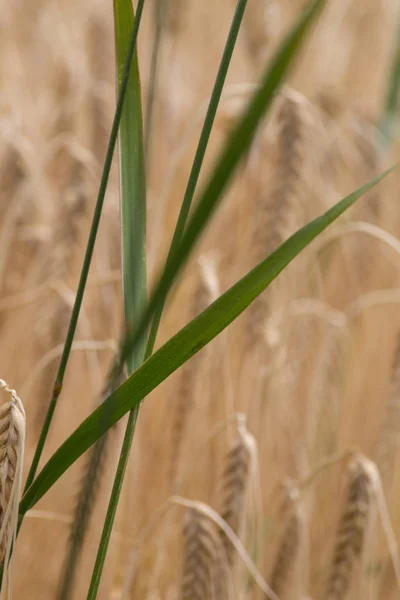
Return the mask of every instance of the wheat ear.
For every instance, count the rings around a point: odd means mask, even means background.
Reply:
[[[267,154],[267,158],[270,162],[272,186],[266,194],[265,185],[260,191],[260,198],[257,203],[256,217],[253,228],[252,251],[254,258],[257,262],[267,255],[273,252],[290,234],[298,223],[302,210],[301,198],[304,193],[304,178],[302,174],[306,155],[305,146],[308,123],[307,105],[302,96],[290,90],[286,90],[281,102],[276,118],[276,139],[270,149],[268,143],[260,158],[265,161],[265,150],[274,151],[273,160]],[[263,341],[265,333],[264,323],[272,309],[271,291],[266,290],[253,304],[248,314],[249,322],[249,329],[251,341]]]
[[[301,540],[302,518],[301,506],[299,492],[296,487],[292,486],[288,489],[287,497],[285,500],[285,509],[286,517],[280,542],[275,561],[269,578],[270,586],[280,599],[285,598],[293,576],[293,573],[299,553]]]
[[[26,420],[24,407],[15,390],[11,389],[5,381],[0,378],[0,388],[10,395],[10,400],[2,405],[0,409],[0,561],[4,561],[3,578],[0,593],[0,600],[4,599],[7,589],[11,597],[11,581],[12,577],[10,557],[12,548],[15,544],[18,519],[18,508],[21,492]]]
[[[255,447],[255,441],[252,435],[248,432],[242,423],[238,429],[238,433],[236,441],[226,457],[222,478],[222,498],[220,515],[238,537],[242,537],[245,516],[246,496],[249,484],[251,469],[251,462]],[[224,543],[229,563],[232,564],[234,556],[233,548],[226,536],[222,533]]]
[[[198,509],[192,507],[187,509],[185,517],[184,534],[185,545],[184,554],[184,560],[180,600],[224,600],[228,598],[228,579],[227,562],[224,547],[214,522]]]
[[[328,600],[344,600],[349,590],[355,565],[360,558],[364,546],[365,536],[369,519],[374,489],[374,479],[366,461],[359,457],[355,457],[349,465],[348,474],[348,487],[345,501],[339,522],[328,582],[326,596]]]

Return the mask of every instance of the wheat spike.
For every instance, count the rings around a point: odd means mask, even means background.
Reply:
[[[366,466],[366,462],[357,457],[350,463],[348,474],[349,480],[345,503],[340,518],[335,543],[326,596],[328,600],[344,600],[349,590],[356,561],[360,558],[363,548],[370,510],[373,490],[373,481],[370,472]]]
[[[183,572],[180,596],[180,600],[224,600],[228,598],[228,576],[226,558],[223,544],[216,528],[215,523],[200,511],[195,508],[189,508],[185,514],[184,537],[185,543]]]
[[[15,543],[18,518],[18,508],[21,492],[23,461],[25,437],[25,412],[21,401],[14,390],[10,388],[4,380],[0,379],[0,388],[12,397],[1,406],[0,413],[0,561],[4,561],[4,569],[0,597],[4,599],[7,587],[11,596],[11,571],[10,558],[11,548]]]
[[[282,100],[277,117],[277,127],[276,142],[274,141],[275,158],[272,162],[273,173],[271,177],[273,182],[271,192],[267,194],[262,190],[261,206],[257,209],[252,241],[254,258],[257,262],[276,249],[292,231],[299,220],[299,187],[302,181],[302,169],[304,161],[304,138],[306,130],[306,122],[304,114],[304,102],[301,96],[288,90]],[[250,328],[253,338],[260,339],[264,329],[262,325],[269,313],[270,295],[268,291],[257,298],[249,312]]]
[[[286,521],[276,557],[269,580],[272,590],[276,593],[279,598],[285,598],[292,579],[296,561],[299,554],[301,538],[302,518],[298,488],[291,487],[287,500],[290,504],[286,509]]]
[[[244,426],[239,427],[237,439],[226,457],[222,478],[222,489],[221,516],[236,534],[241,537],[244,523],[245,513],[246,497],[251,469],[251,462],[254,445],[254,439],[247,431]],[[232,564],[234,556],[233,548],[223,533],[221,533],[229,563]]]
[[[265,219],[258,222],[255,232],[255,244],[260,245],[260,253],[264,256],[276,249],[286,236],[291,225],[290,218],[296,210],[293,203],[298,186],[301,179],[301,170],[304,157],[304,143],[305,125],[303,99],[297,94],[287,91],[284,97],[277,117],[278,125],[276,168],[272,195],[265,204]]]

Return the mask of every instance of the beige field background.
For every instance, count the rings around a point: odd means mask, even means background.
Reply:
[[[98,598],[110,600],[262,599],[269,584],[280,600],[400,599],[398,540],[400,533],[399,489],[400,393],[400,215],[398,210],[400,174],[396,172],[371,192],[295,261],[241,318],[158,389],[142,406],[121,503]],[[49,398],[73,302],[115,104],[112,1],[100,0],[0,0],[0,376],[19,392],[27,412],[26,466],[31,460]],[[382,152],[376,127],[384,106],[400,16],[398,0],[331,0],[262,128],[170,302],[158,341],[164,341],[299,227],[400,158],[397,140]],[[234,8],[234,0],[169,0],[163,38],[148,179],[148,271],[152,282],[170,241],[205,111]],[[118,176],[115,168],[109,185],[96,252],[64,387],[43,458],[47,458],[97,403],[119,337],[121,318]],[[15,599],[56,600],[85,460],[80,460],[25,518],[15,553]],[[249,0],[208,153],[204,175],[253,88],[259,73],[305,2],[301,0]],[[123,432],[122,421],[111,435],[72,598],[85,599]],[[145,105],[154,27],[154,1],[147,2],[139,39],[139,58]],[[221,515],[237,537],[233,546],[211,516]]]

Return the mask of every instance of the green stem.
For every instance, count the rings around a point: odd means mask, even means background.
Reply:
[[[116,110],[112,127],[95,209],[81,273],[64,347],[49,406],[36,448],[25,486],[25,492],[34,480],[53,417],[58,399],[61,393],[66,369],[76,329],[93,253],[101,215],[118,133],[119,126],[128,83],[131,66],[136,44],[140,21],[139,9],[143,7],[144,0],[138,0],[138,15],[133,27],[126,63],[123,72]]]
[[[94,600],[97,596],[99,586],[109,542],[113,526],[128,461],[138,415],[139,405],[135,409],[130,412],[118,464],[108,507],[95,564],[93,571],[87,598],[87,600]]]

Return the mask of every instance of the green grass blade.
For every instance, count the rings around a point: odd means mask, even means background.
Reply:
[[[141,95],[141,87],[137,55],[135,52],[124,106],[122,112],[119,136],[119,152],[120,174],[122,255],[125,328],[129,331],[134,331],[145,311],[146,297],[146,194]],[[128,54],[130,37],[134,22],[134,18],[131,0],[114,0],[114,10],[118,89],[120,94],[126,61]],[[144,352],[144,340],[142,339],[133,353],[129,354],[126,359],[128,374],[132,373],[143,360]],[[138,6],[138,20],[141,16],[143,0]]]
[[[146,200],[145,169],[140,79],[137,53],[135,53],[126,99],[121,119],[119,152],[120,160],[121,218],[122,234],[122,254],[125,325],[127,331],[133,331],[144,312],[146,303]],[[124,437],[117,469],[108,506],[88,593],[88,598],[96,598],[113,525],[128,461],[139,410],[138,404],[130,413]],[[120,89],[129,46],[130,33],[134,20],[132,0],[114,0],[114,14],[118,83]],[[126,358],[128,376],[142,363],[145,349],[145,337]]]
[[[113,122],[95,208],[86,250],[75,300],[68,329],[67,335],[50,403],[40,435],[26,482],[25,489],[27,489],[34,479],[48,434],[58,399],[61,393],[65,373],[70,353],[84,294],[100,220],[113,157],[128,83],[129,75],[137,38],[140,21],[137,17],[131,36],[127,60],[121,80],[120,90]]]
[[[349,195],[325,213],[308,224],[294,234],[275,251],[258,265],[166,343],[146,361],[95,411],[82,423],[52,456],[23,497],[20,507],[21,514],[32,508],[69,467],[104,433],[125,414],[136,406],[154,389],[172,373],[214,338],[238,316],[304,248],[356,201],[361,196],[385,177],[392,168]]]
[[[232,22],[223,53],[208,107],[188,181],[173,237],[167,259],[166,264],[169,266],[171,258],[176,251],[181,241],[186,224],[202,166],[214,121],[234,49],[247,3],[247,0],[238,0],[235,13]],[[166,293],[160,299],[155,309],[146,350],[146,359],[150,356],[153,350],[166,298]]]
[[[293,28],[284,40],[262,78],[260,87],[253,97],[244,115],[228,139],[206,186],[198,201],[196,209],[188,224],[177,250],[173,252],[148,303],[148,307],[139,327],[132,335],[127,337],[122,345],[119,360],[122,364],[132,347],[136,345],[147,327],[157,307],[167,295],[177,277],[188,258],[196,243],[222,198],[223,193],[232,177],[241,159],[245,155],[254,136],[258,125],[270,105],[298,51],[303,40],[319,12],[325,4],[326,0],[313,0],[303,12]],[[118,365],[114,372],[119,373]]]

